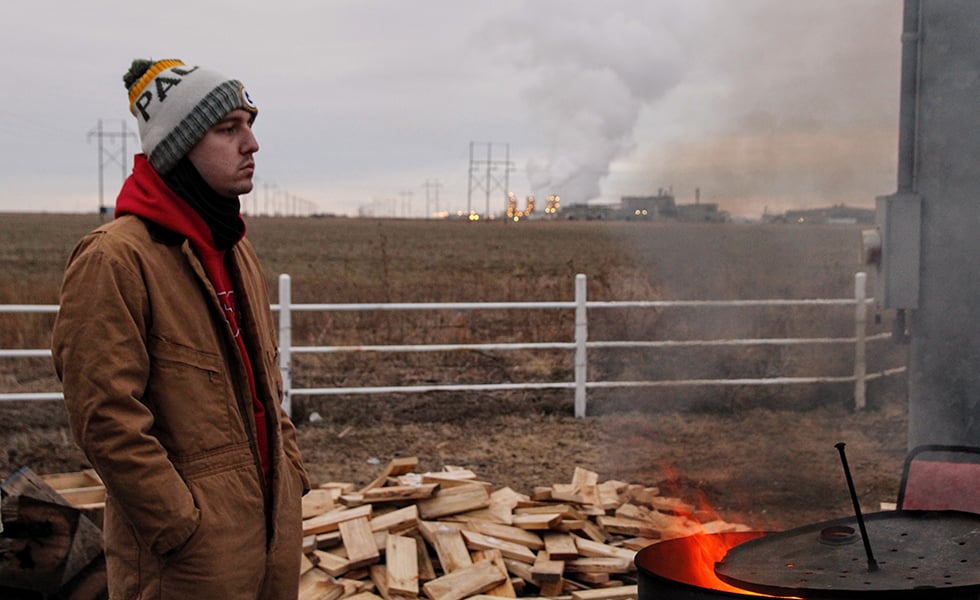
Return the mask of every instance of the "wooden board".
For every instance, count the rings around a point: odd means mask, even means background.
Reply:
[[[303,521],[303,534],[304,536],[329,532],[338,530],[338,524],[344,521],[361,517],[370,517],[373,511],[371,505],[365,505],[360,507],[347,509],[338,509]]]
[[[433,600],[461,600],[471,595],[483,593],[497,586],[506,579],[492,561],[484,560],[460,569],[424,584],[423,589],[426,595]]]
[[[463,530],[462,535],[468,548],[475,550],[499,550],[504,557],[529,563],[533,562],[535,558],[535,554],[528,548],[522,545],[472,531]]]
[[[367,516],[341,521],[338,526],[351,569],[364,567],[379,561],[380,557],[376,540]]]
[[[402,595],[413,597],[418,595],[419,587],[419,575],[416,542],[415,538],[397,535],[388,535],[385,556],[386,560],[388,589],[389,594]]]
[[[419,501],[418,506],[420,516],[424,519],[434,519],[486,507],[490,504],[490,497],[486,488],[480,485],[471,483],[462,485],[454,486],[441,490],[431,498]]]

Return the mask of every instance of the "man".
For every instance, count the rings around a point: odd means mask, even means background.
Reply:
[[[66,268],[52,345],[55,368],[62,383],[73,436],[103,480],[107,490],[104,529],[110,598],[173,598],[272,599],[297,597],[301,552],[301,496],[309,487],[292,424],[280,406],[282,390],[275,333],[265,281],[252,245],[245,239],[238,195],[250,192],[258,145],[251,129],[258,110],[240,82],[177,60],[135,61],[123,79],[129,91],[130,111],[138,120],[142,150],[117,199],[115,219],[81,239]]]

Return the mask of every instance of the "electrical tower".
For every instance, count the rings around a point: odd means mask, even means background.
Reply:
[[[118,163],[121,167],[122,180],[124,181],[128,175],[127,164],[126,139],[130,137],[137,138],[134,133],[126,130],[126,121],[122,120],[121,131],[106,131],[103,127],[103,122],[99,118],[96,128],[89,132],[87,137],[90,142],[93,136],[97,138],[99,160],[98,164],[99,174],[99,214],[102,219],[107,211],[104,201],[104,180],[103,175],[106,158],[113,162]],[[119,150],[105,148],[103,140],[107,138],[114,141],[118,139],[121,143]]]
[[[494,142],[471,142],[469,150],[469,163],[467,209],[468,214],[472,215],[472,195],[474,188],[482,188],[485,192],[485,218],[490,219],[490,198],[492,190],[499,189],[505,201],[509,192],[509,174],[513,170],[513,166],[509,159],[509,143],[502,144],[505,149],[505,160],[493,160],[493,153]],[[479,160],[474,157],[474,149],[477,144],[486,145],[486,160]],[[485,180],[483,176],[485,172]]]
[[[437,180],[432,180],[426,179],[424,184],[425,192],[425,212],[424,219],[432,218],[439,210],[439,190],[443,185]],[[434,193],[434,209],[430,209],[430,201]]]

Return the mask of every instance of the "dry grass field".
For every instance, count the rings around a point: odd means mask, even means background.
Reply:
[[[657,486],[693,501],[703,499],[727,519],[766,529],[779,529],[849,514],[850,500],[834,443],[844,441],[860,497],[868,512],[895,498],[906,442],[905,389],[900,375],[871,383],[868,409],[855,413],[851,385],[611,389],[589,393],[589,418],[574,419],[572,392],[550,391],[403,394],[293,399],[303,452],[314,479],[368,482],[395,456],[417,455],[424,470],[463,464],[497,485],[528,492],[537,485],[569,481],[576,465],[607,478]],[[589,300],[852,298],[854,275],[859,269],[860,228],[849,226],[747,225],[692,225],[614,222],[469,223],[354,219],[257,218],[248,220],[248,233],[263,260],[274,299],[278,273],[291,274],[293,303],[541,301],[573,300],[575,274],[587,274]],[[295,345],[324,345],[547,341],[571,341],[575,319],[568,311],[297,313],[292,333]],[[573,367],[569,352],[469,352],[297,355],[293,375],[297,387],[571,380]],[[852,308],[712,309],[590,310],[589,335],[592,340],[853,336]],[[852,369],[852,349],[845,344],[808,348],[750,347],[738,349],[604,350],[590,353],[590,380],[848,375]],[[99,223],[97,216],[0,214],[0,304],[56,303],[62,267],[77,238]],[[78,470],[87,463],[71,442],[62,408],[58,402],[1,402],[0,407],[0,478],[25,464],[42,473]],[[0,392],[52,391],[57,387],[48,359],[0,359]],[[0,315],[0,348],[45,348],[52,315]],[[888,341],[869,345],[870,370],[905,364],[905,349]],[[873,331],[886,331],[890,314],[881,323],[869,322]]]

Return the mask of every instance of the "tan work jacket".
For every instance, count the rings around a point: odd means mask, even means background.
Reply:
[[[110,598],[172,599],[181,598],[296,598],[301,554],[301,494],[310,486],[297,448],[295,428],[279,406],[282,394],[277,345],[265,282],[252,246],[243,238],[230,252],[229,264],[258,391],[267,413],[273,481],[264,486],[247,377],[238,347],[202,265],[187,239],[132,216],[123,216],[84,237],[68,261],[52,345],[55,368],[62,383],[73,436],[104,481],[107,491],[104,531]]]

